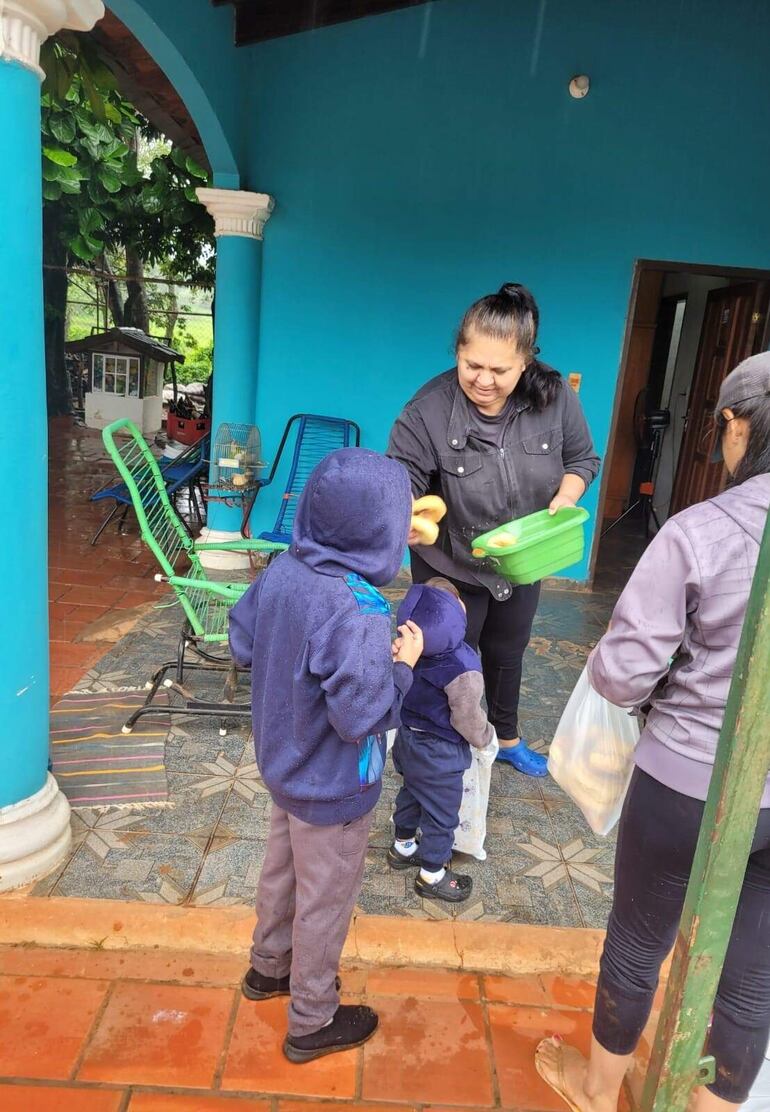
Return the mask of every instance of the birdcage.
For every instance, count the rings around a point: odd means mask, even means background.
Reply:
[[[261,474],[266,464],[261,458],[261,439],[259,430],[255,425],[223,423],[218,429],[211,448],[211,465],[208,488],[210,497],[236,501],[254,493],[258,487]]]

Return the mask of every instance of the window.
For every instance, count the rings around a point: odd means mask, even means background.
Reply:
[[[140,371],[140,359],[136,357],[100,354],[93,354],[93,390],[122,396],[139,397]]]
[[[140,366],[140,362],[138,358],[128,358],[128,395],[134,397],[139,397]]]
[[[103,391],[104,356],[100,354],[94,354],[93,359],[93,367],[92,390],[99,391]]]

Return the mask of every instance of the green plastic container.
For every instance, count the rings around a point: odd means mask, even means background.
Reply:
[[[581,561],[585,550],[584,524],[589,518],[589,512],[579,507],[564,507],[552,516],[546,509],[504,524],[474,540],[472,549],[481,551],[494,563],[502,576],[516,585],[528,585],[553,575]],[[504,533],[515,537],[515,544],[505,547],[490,546],[490,541]]]

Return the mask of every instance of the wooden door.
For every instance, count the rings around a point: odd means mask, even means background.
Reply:
[[[743,359],[761,349],[764,338],[770,287],[768,282],[751,282],[712,290],[708,295],[695,371],[690,391],[685,433],[680,454],[671,506],[672,513],[714,496],[723,488],[725,477],[723,464],[710,462],[716,439],[714,414],[722,381]]]
[[[604,508],[604,520],[615,520],[628,507],[636,458],[639,448],[634,427],[634,415],[637,398],[648,382],[651,355],[655,337],[664,275],[662,271],[642,270],[639,275],[633,318],[629,335],[622,380],[611,441],[611,455],[606,464],[607,480]]]

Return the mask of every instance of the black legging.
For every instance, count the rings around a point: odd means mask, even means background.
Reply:
[[[597,1041],[612,1054],[629,1054],[635,1049],[650,1015],[662,963],[675,941],[705,804],[666,787],[638,769],[634,773],[621,817],[615,865],[615,888],[597,991],[593,1030]],[[707,1052],[714,1055],[717,1067],[716,1082],[708,1087],[717,1096],[734,1104],[745,1101],[762,1065],[770,1028],[770,808],[760,812],[726,960],[717,994]]]
[[[489,718],[499,737],[509,741],[519,736],[518,712],[524,653],[529,642],[540,595],[540,584],[513,588],[510,598],[504,601],[496,601],[485,588],[472,586],[447,576],[458,589],[467,610],[468,626],[465,640],[481,654]],[[413,550],[410,554],[413,581],[420,583],[440,574],[433,569]]]

